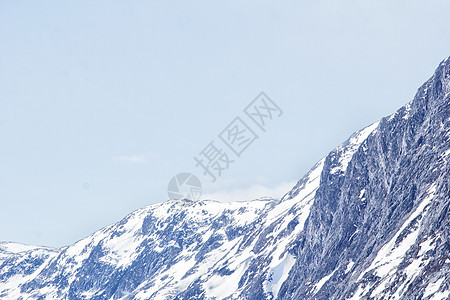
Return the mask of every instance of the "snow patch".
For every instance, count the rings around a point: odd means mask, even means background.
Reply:
[[[423,217],[413,226],[411,226],[415,220],[419,216],[426,213],[428,206],[434,198],[436,191],[436,184],[432,184],[428,189],[422,201],[413,213],[409,217],[390,241],[378,251],[376,258],[368,268],[360,274],[358,281],[360,281],[365,274],[370,271],[374,271],[374,274],[382,278],[377,287],[371,294],[372,296],[381,294],[390,280],[394,275],[399,265],[402,261],[409,248],[416,242]],[[419,262],[413,262],[414,264],[411,269],[407,269],[407,276],[410,278],[417,275],[419,271],[417,268],[420,264]],[[405,233],[408,226],[410,226],[410,230],[400,243],[396,244],[397,241],[400,234]],[[372,286],[368,285],[361,293],[359,287],[358,290],[359,295],[363,295],[364,293],[368,293]],[[357,293],[355,293],[354,297],[358,298]],[[425,244],[424,250],[427,246]]]
[[[274,298],[277,298],[280,289],[282,285],[288,277],[289,273],[295,262],[294,257],[288,253],[284,259],[275,267],[269,270],[269,276],[270,280],[266,281],[264,285],[264,290],[267,292],[271,292]]]
[[[410,247],[416,241],[422,218],[418,225],[403,239],[401,243],[397,245],[395,244],[400,234],[402,234],[407,227],[413,222],[415,218],[424,213],[427,206],[432,200],[434,197],[436,189],[436,185],[434,183],[428,190],[428,195],[425,197],[417,208],[410,216],[393,238],[378,252],[377,256],[370,266],[369,269],[375,270],[375,274],[381,277],[383,277],[393,272],[394,270],[402,260],[405,254]]]
[[[333,271],[333,272],[328,275],[323,277],[317,284],[315,284],[314,288],[314,292],[317,293],[322,287],[334,274],[336,270]]]
[[[334,174],[340,171],[345,172],[346,169],[353,156],[359,148],[362,143],[369,137],[369,135],[375,131],[379,124],[379,120],[378,122],[368,126],[360,131],[359,131],[352,135],[348,141],[348,144],[344,144],[338,147],[336,150],[339,155],[338,166],[331,169],[329,174]]]
[[[57,249],[55,249],[47,247],[34,246],[17,243],[9,242],[0,242],[0,251],[4,251],[12,254],[16,254],[32,250],[40,249],[55,250]]]
[[[430,283],[426,288],[424,293],[423,298],[425,298],[434,294],[438,291],[445,277],[442,277],[434,283]],[[437,298],[433,297],[432,299],[445,299],[443,298]],[[434,296],[436,296],[435,294]]]
[[[350,272],[353,267],[355,263],[352,261],[350,261],[347,265],[345,273],[346,273]]]

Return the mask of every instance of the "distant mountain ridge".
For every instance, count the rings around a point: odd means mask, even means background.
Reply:
[[[357,132],[315,165],[281,200],[266,198],[252,201],[224,203],[212,201],[173,200],[145,207],[130,214],[118,223],[106,227],[70,246],[59,249],[27,246],[11,243],[0,243],[0,299],[296,299],[449,299],[450,295],[450,161],[450,61],[447,57],[438,67],[434,75],[420,88],[412,101],[393,114]]]

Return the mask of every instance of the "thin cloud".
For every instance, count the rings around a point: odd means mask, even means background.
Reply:
[[[241,188],[225,190],[221,190],[210,193],[207,193],[201,196],[201,199],[206,199],[215,200],[223,202],[242,201],[247,201],[256,199],[264,197],[270,197],[279,199],[290,190],[294,186],[296,182],[292,181],[293,182],[283,182],[274,187],[270,187],[260,184],[256,184],[245,188]]]

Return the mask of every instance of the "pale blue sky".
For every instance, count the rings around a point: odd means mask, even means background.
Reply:
[[[229,192],[235,197],[256,197],[270,189],[282,190],[301,177],[316,162],[352,133],[390,113],[411,100],[416,90],[432,73],[440,61],[450,54],[449,19],[450,1],[444,1],[111,1],[0,1],[0,240],[55,246],[67,245],[145,205],[167,200],[167,185],[172,176],[180,172],[200,173],[192,158],[222,131],[260,91],[265,91],[284,111],[283,116],[272,123],[268,129],[216,183],[210,185],[206,177],[199,176],[206,186],[206,193],[219,195]]]

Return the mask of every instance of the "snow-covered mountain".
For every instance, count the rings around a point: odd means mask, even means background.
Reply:
[[[450,181],[450,60],[446,59],[439,66],[432,78],[421,87],[413,100],[394,114],[357,132],[318,163],[280,200],[267,198],[246,202],[223,203],[214,201],[170,201],[145,207],[132,213],[119,222],[104,228],[71,246],[60,249],[27,246],[11,243],[0,243],[0,299],[276,299],[450,299],[450,293]]]

